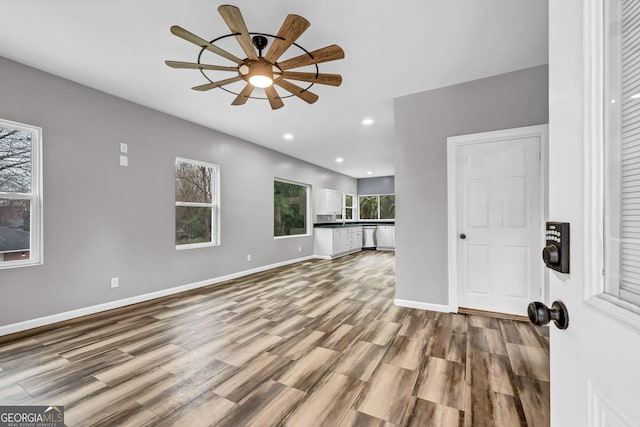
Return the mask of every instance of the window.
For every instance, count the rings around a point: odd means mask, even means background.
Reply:
[[[391,194],[387,195],[371,195],[359,196],[359,217],[363,220],[382,220],[395,219],[395,195]]]
[[[41,128],[0,120],[0,268],[5,268],[41,264],[42,260],[42,206],[41,183]]]
[[[344,194],[343,199],[343,215],[346,221],[347,220],[353,220],[354,218],[354,196],[350,194]]]
[[[176,158],[175,166],[176,170],[175,177],[175,243],[177,249],[185,249],[219,245],[219,225],[220,221],[219,202],[219,167],[213,164],[181,158]]]
[[[307,220],[309,203],[308,202],[309,186],[280,180],[274,180],[274,237],[282,237],[308,234],[308,224]]]
[[[605,293],[626,302],[640,307],[640,83],[640,15],[635,1],[625,0],[607,0],[605,11],[605,33],[604,72],[605,85],[603,105],[604,111],[605,203]]]

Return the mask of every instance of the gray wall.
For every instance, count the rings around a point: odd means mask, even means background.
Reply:
[[[447,169],[446,138],[452,136],[548,123],[548,67],[545,65],[398,98],[394,104],[395,116],[396,259],[396,298],[425,303],[448,305],[447,256]]]
[[[169,288],[310,255],[314,252],[312,236],[273,240],[273,178],[278,177],[309,184],[314,188],[331,188],[350,193],[356,193],[356,180],[238,139],[117,98],[0,57],[0,118],[42,127],[44,162],[44,266],[0,270],[0,326]],[[176,251],[174,240],[174,162],[176,156],[217,163],[221,170],[221,247]],[[129,143],[129,167],[119,167],[119,142]],[[109,285],[111,276],[120,277],[120,287],[112,290]],[[247,254],[252,254],[253,260],[247,263]]]
[[[358,195],[379,194],[393,194],[395,191],[394,176],[386,176],[382,177],[362,178],[357,180]]]

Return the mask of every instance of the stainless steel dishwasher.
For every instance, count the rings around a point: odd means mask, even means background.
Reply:
[[[362,227],[363,231],[363,246],[362,244],[363,249],[368,248],[376,248],[376,234],[377,226],[373,225],[366,225]]]

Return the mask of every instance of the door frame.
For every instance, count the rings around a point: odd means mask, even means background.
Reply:
[[[541,157],[540,168],[540,195],[541,199],[540,210],[540,226],[539,235],[542,240],[545,234],[545,223],[548,211],[548,124],[530,126],[479,133],[447,137],[447,188],[448,210],[448,231],[447,235],[448,249],[448,284],[449,312],[458,312],[459,290],[457,253],[458,245],[458,186],[457,177],[459,169],[458,164],[458,148],[462,146],[507,140],[516,138],[539,137]],[[542,271],[543,282],[540,291],[540,298],[542,302],[548,303],[548,275],[541,261],[538,266]]]

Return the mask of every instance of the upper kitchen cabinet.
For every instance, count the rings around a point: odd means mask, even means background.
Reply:
[[[338,215],[342,214],[343,195],[339,191],[328,189],[319,189],[316,194],[316,215]]]

